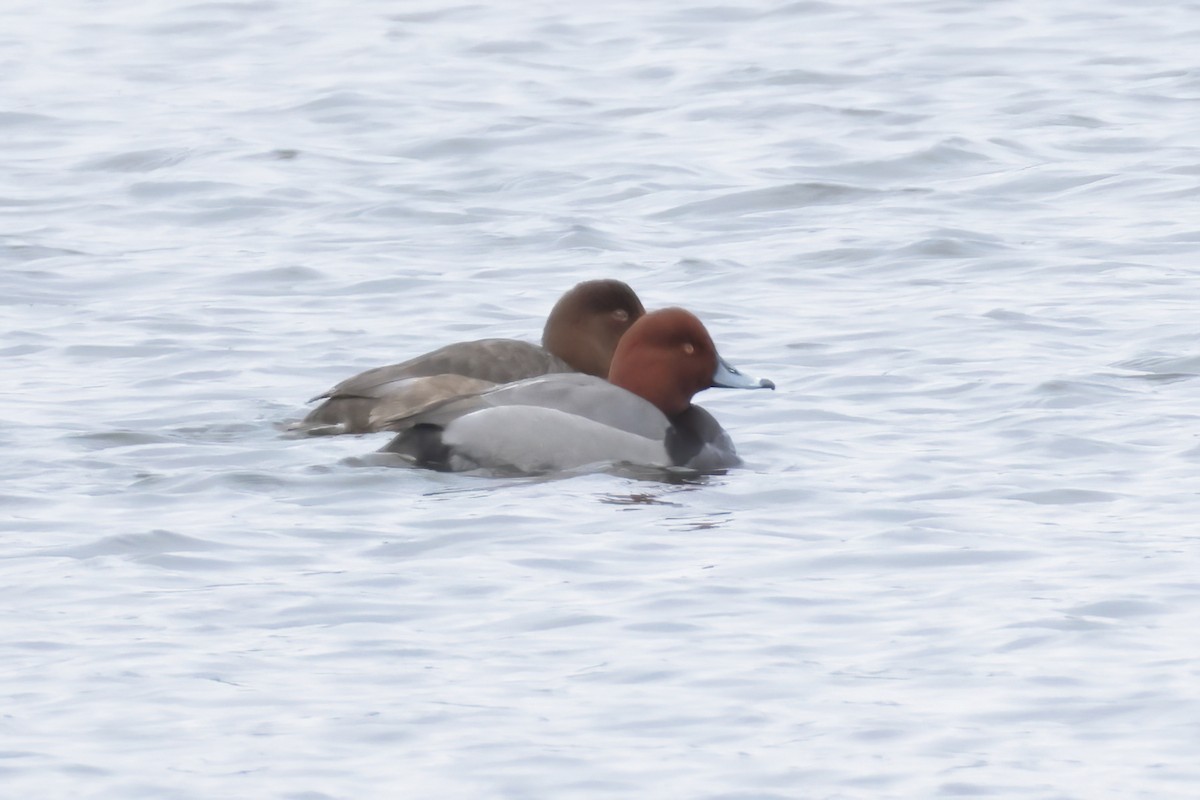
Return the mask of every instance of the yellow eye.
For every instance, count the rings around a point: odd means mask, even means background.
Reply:
[[[626,322],[629,318],[629,314],[627,310],[622,309],[618,309],[612,312],[612,316],[619,322]]]
[[[683,346],[683,351],[688,355],[694,354],[695,350],[695,346],[691,343],[685,343]]]

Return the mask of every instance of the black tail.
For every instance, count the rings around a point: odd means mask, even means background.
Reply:
[[[443,471],[450,471],[451,448],[442,441],[443,427],[428,423],[420,423],[403,431],[381,449],[381,452],[391,452],[407,456],[412,459],[417,466]]]

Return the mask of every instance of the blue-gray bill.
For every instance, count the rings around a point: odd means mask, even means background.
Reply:
[[[724,388],[756,389],[761,388],[776,389],[774,382],[768,379],[745,375],[727,362],[722,358],[718,356],[716,369],[713,376],[713,386]]]

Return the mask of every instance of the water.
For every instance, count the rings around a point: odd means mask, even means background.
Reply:
[[[912,798],[916,797],[1193,798],[1200,775],[1200,571],[1196,317],[1200,6],[1196,3],[849,2],[451,4],[443,2],[112,4],[11,2],[0,15],[0,195],[4,393],[0,396],[1,784],[11,797],[467,797]],[[698,312],[731,362],[777,381],[778,392],[708,392],[700,399],[734,436],[746,468],[676,485],[603,474],[548,480],[491,480],[375,466],[368,456],[387,436],[285,440],[274,426],[304,413],[303,401],[351,373],[466,338],[536,335],[562,290],[594,276],[626,279],[650,307],[677,303]]]

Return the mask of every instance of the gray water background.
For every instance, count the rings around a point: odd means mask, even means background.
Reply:
[[[1195,798],[1200,790],[1199,314],[1200,6],[1194,2],[900,2],[323,2],[114,3],[9,1],[0,12],[0,360],[0,795],[47,798],[933,798]],[[554,480],[492,480],[376,466],[367,457],[387,436],[286,440],[275,427],[337,379],[457,340],[499,335],[535,340],[552,302],[574,282],[599,276],[629,281],[649,306],[684,305],[704,318],[727,359],[778,384],[778,392],[707,392],[699,399],[732,433],[747,466],[703,481],[669,484],[600,473]]]

